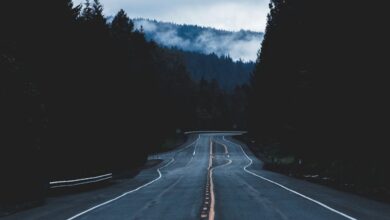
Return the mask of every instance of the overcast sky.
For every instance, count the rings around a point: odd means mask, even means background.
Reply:
[[[163,21],[173,22],[181,24],[193,24],[235,31],[241,29],[257,31],[264,31],[266,23],[266,16],[268,12],[268,6],[269,0],[100,0],[104,6],[106,15],[114,15],[120,9],[124,9],[128,14],[130,18],[148,18]],[[83,2],[83,0],[73,0],[77,4]]]

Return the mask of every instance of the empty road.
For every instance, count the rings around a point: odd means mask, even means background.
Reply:
[[[231,136],[238,133],[202,133],[192,135],[188,143],[172,152],[153,156],[164,160],[158,167],[146,169],[133,179],[120,182],[96,191],[49,199],[48,204],[40,207],[15,214],[3,219],[73,219],[88,220],[111,219],[167,219],[171,220],[208,219],[227,220],[266,219],[290,219],[305,220],[322,219],[326,220],[335,219],[371,219],[375,220],[390,219],[390,205],[374,201],[350,194],[264,170],[262,168],[262,162],[252,155],[245,145],[235,140]]]

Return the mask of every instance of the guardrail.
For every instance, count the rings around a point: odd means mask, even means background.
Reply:
[[[83,178],[79,179],[67,180],[55,181],[49,182],[49,187],[50,189],[59,188],[72,187],[89,184],[101,182],[106,181],[113,178],[112,173],[108,173],[103,175],[91,177]]]

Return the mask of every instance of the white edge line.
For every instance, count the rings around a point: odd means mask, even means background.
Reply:
[[[96,180],[85,182],[77,183],[73,184],[61,185],[52,186],[50,187],[51,189],[56,188],[60,188],[71,187],[75,186],[88,184],[93,183],[94,183],[110,179],[112,179],[112,176],[110,176],[108,177]]]
[[[191,158],[187,164],[186,163],[185,167],[189,166],[187,165],[190,164],[193,160],[195,156],[198,145],[198,142],[200,138],[200,135],[198,135],[198,137],[194,143],[192,144],[195,144],[193,153]]]
[[[56,181],[50,182],[49,184],[67,183],[78,182],[87,180],[96,179],[109,176],[112,176],[112,173],[108,173],[110,174],[106,174],[98,176],[85,178],[79,179],[70,180]]]
[[[214,167],[210,170],[214,170],[213,171],[217,168],[221,168],[229,165],[233,162],[232,161],[231,159],[228,159],[228,162],[222,165],[215,167]]]
[[[252,165],[253,161],[252,160],[246,153],[243,149],[241,145],[237,144],[225,139],[225,136],[223,136],[223,140],[231,143],[240,147],[242,151],[247,158],[250,162],[249,164],[244,167],[244,171],[245,171],[250,174],[269,182],[280,187],[297,195],[308,200],[317,204],[327,209],[344,217],[351,220],[357,220],[357,219],[339,211],[326,205],[325,204],[318,201],[300,193],[287,187],[280,184],[276,182],[261,176],[257,174],[247,170],[248,167]]]
[[[199,134],[197,139],[195,143],[194,151],[193,152],[193,158],[195,156],[197,147],[198,146],[198,142],[200,138],[201,135]]]
[[[192,145],[197,144],[199,139],[200,139],[200,135],[198,135],[198,137],[195,141],[190,144],[189,144],[186,146],[176,150],[172,150],[174,151],[164,153],[158,154],[149,155],[148,158],[150,157],[161,156],[165,155],[172,154],[176,155],[177,153],[185,150],[191,147]]]
[[[71,217],[66,220],[72,220],[77,218],[87,213],[105,205],[115,201],[127,195],[137,191],[161,179],[162,175],[160,170],[166,167],[172,163],[173,161],[174,163],[174,158],[172,158],[170,162],[166,164],[162,167],[156,170],[158,171],[159,177],[135,189],[122,194],[122,195],[116,197],[112,199],[100,204],[90,208]]]

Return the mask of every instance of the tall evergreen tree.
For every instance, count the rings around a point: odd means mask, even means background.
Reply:
[[[386,115],[375,109],[383,109],[378,97],[383,97],[382,76],[376,67],[386,68],[380,57],[373,50],[375,44],[384,41],[377,40],[374,44],[370,39],[378,39],[378,32],[374,31],[363,35],[359,34],[359,26],[362,20],[377,21],[374,17],[361,14],[363,7],[358,3],[340,3],[337,7],[328,2],[316,3],[306,0],[293,1],[283,0],[272,0],[270,6],[270,12],[265,36],[252,82],[250,131],[260,142],[275,146],[277,142],[283,152],[305,160],[308,167],[315,168],[311,171],[327,175],[331,172],[340,183],[353,182],[357,185],[366,186],[375,182],[386,182],[383,167],[385,163],[377,153],[383,151],[380,143],[386,143],[379,128]],[[360,178],[354,169],[365,170],[364,177]],[[366,146],[374,144],[376,147],[368,152]],[[368,161],[364,166],[356,162],[361,160]],[[375,172],[376,178],[372,178]]]
[[[125,38],[127,41],[134,29],[134,25],[133,22],[129,19],[127,15],[123,9],[121,9],[114,18],[111,25],[111,28],[114,36],[118,38]]]

